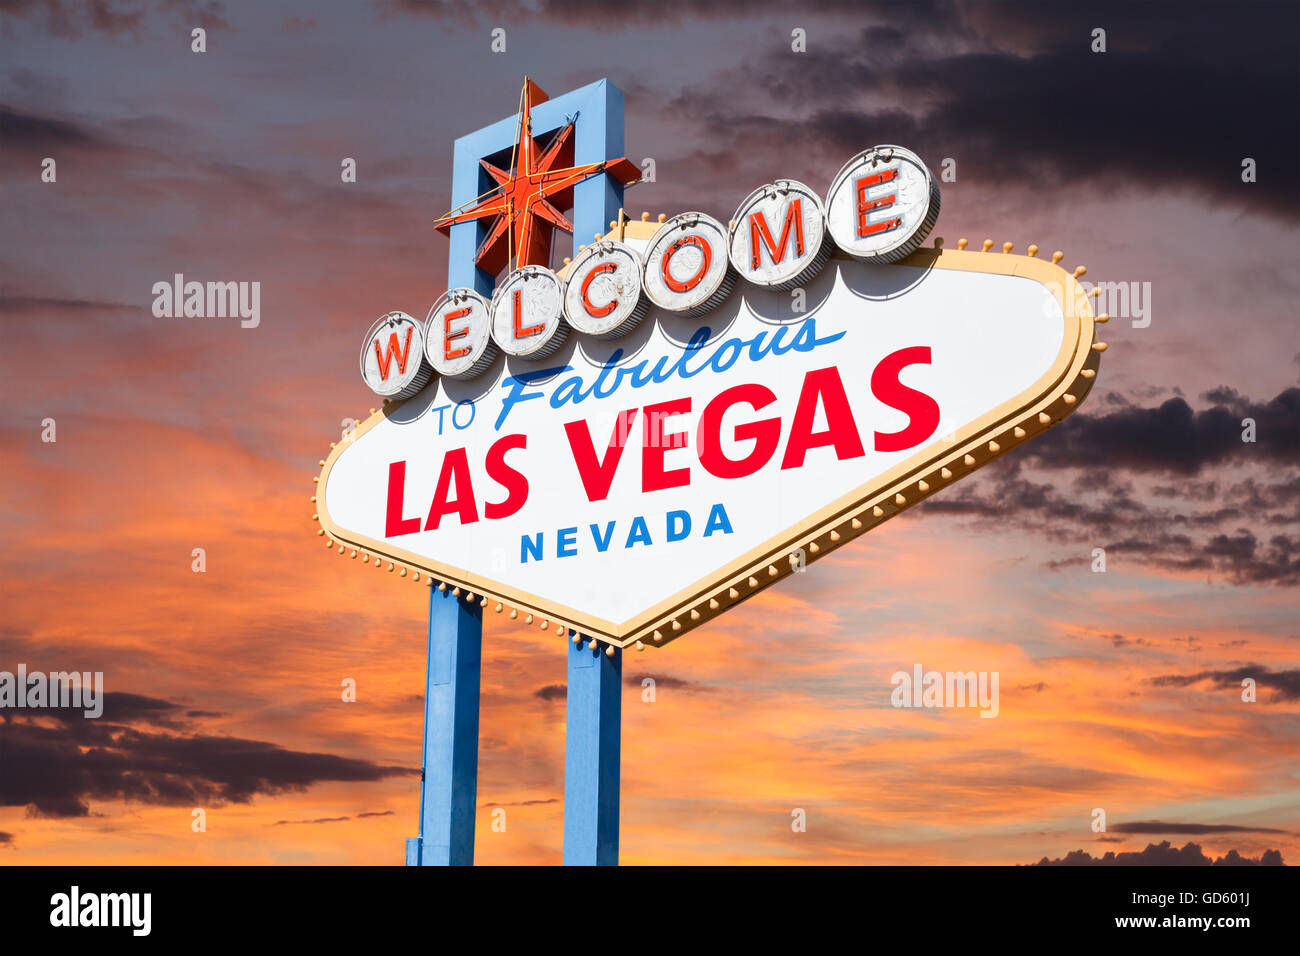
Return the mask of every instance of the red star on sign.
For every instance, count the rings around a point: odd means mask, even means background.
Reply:
[[[627,186],[639,178],[639,169],[625,157],[578,166],[572,165],[574,121],[559,129],[544,149],[531,137],[531,107],[548,99],[547,94],[529,79],[525,78],[513,155],[514,167],[509,173],[484,160],[479,161],[498,185],[468,208],[447,213],[436,221],[435,227],[446,235],[452,225],[490,216],[495,218],[475,257],[476,266],[495,276],[512,263],[516,267],[532,264],[549,265],[553,228],[557,226],[571,233],[574,227],[560,210],[571,205],[573,186],[595,175],[608,172]]]

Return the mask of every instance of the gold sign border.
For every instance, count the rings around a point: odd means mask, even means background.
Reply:
[[[1106,343],[1096,341],[1096,323],[1109,317],[1095,315],[1076,278],[1086,271],[1080,266],[1073,276],[1053,262],[1027,256],[987,252],[982,252],[933,248],[920,249],[898,265],[1024,277],[1044,284],[1062,307],[1065,326],[1062,344],[1053,366],[1030,389],[953,433],[952,440],[933,445],[830,504],[699,581],[621,625],[551,602],[517,589],[394,546],[344,531],[331,520],[319,490],[312,500],[317,503],[318,533],[336,553],[388,565],[388,570],[412,581],[451,590],[460,598],[542,627],[564,633],[569,628],[591,639],[619,647],[666,644],[866,532],[1063,420],[1090,392]],[[659,224],[621,220],[607,238],[649,238]],[[395,401],[357,425],[352,441],[360,437],[403,403]],[[334,464],[350,442],[335,443],[316,480],[322,490]]]

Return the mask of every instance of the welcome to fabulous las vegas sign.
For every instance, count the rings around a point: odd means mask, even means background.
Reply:
[[[512,170],[485,163],[498,188],[438,223],[489,222],[476,256],[481,266],[504,273],[490,296],[459,287],[440,296],[423,319],[396,310],[379,318],[364,336],[359,357],[363,379],[386,402],[323,460],[315,502],[319,533],[336,552],[428,585],[449,589],[515,620],[615,646],[664,644],[812,563],[1059,422],[1087,396],[1106,345],[1095,340],[1095,316],[1075,274],[1028,251],[922,247],[939,214],[939,185],[919,156],[888,144],[864,149],[835,172],[824,195],[804,183],[781,179],[750,192],[727,224],[693,210],[654,222],[619,219],[557,271],[549,268],[551,227],[571,228],[561,211],[574,184],[597,174],[632,182],[638,170],[625,159],[574,167],[564,128],[544,147],[532,138],[529,116],[534,89],[526,85]]]

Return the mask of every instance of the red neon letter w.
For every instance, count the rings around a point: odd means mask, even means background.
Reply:
[[[390,334],[389,348],[386,353],[380,349],[380,342],[378,336],[373,342],[378,361],[382,380],[387,381],[393,356],[397,357],[400,374],[404,374],[409,356],[414,327],[408,325],[404,347],[399,346],[396,331]]]

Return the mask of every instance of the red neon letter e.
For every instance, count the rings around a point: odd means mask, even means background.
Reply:
[[[465,317],[473,311],[469,306],[461,309],[449,312],[444,315],[444,358],[449,361],[468,354],[472,350],[468,347],[463,347],[453,350],[451,346],[451,340],[469,335],[469,328],[467,327],[453,333],[451,326],[452,321]]]
[[[872,200],[867,199],[867,190],[871,187],[895,180],[898,174],[896,169],[888,169],[879,173],[855,180],[857,207],[857,238],[864,238],[899,226],[902,222],[901,218],[893,218],[872,223],[868,222],[868,213],[873,210],[891,206],[896,202],[897,194],[891,193]]]

